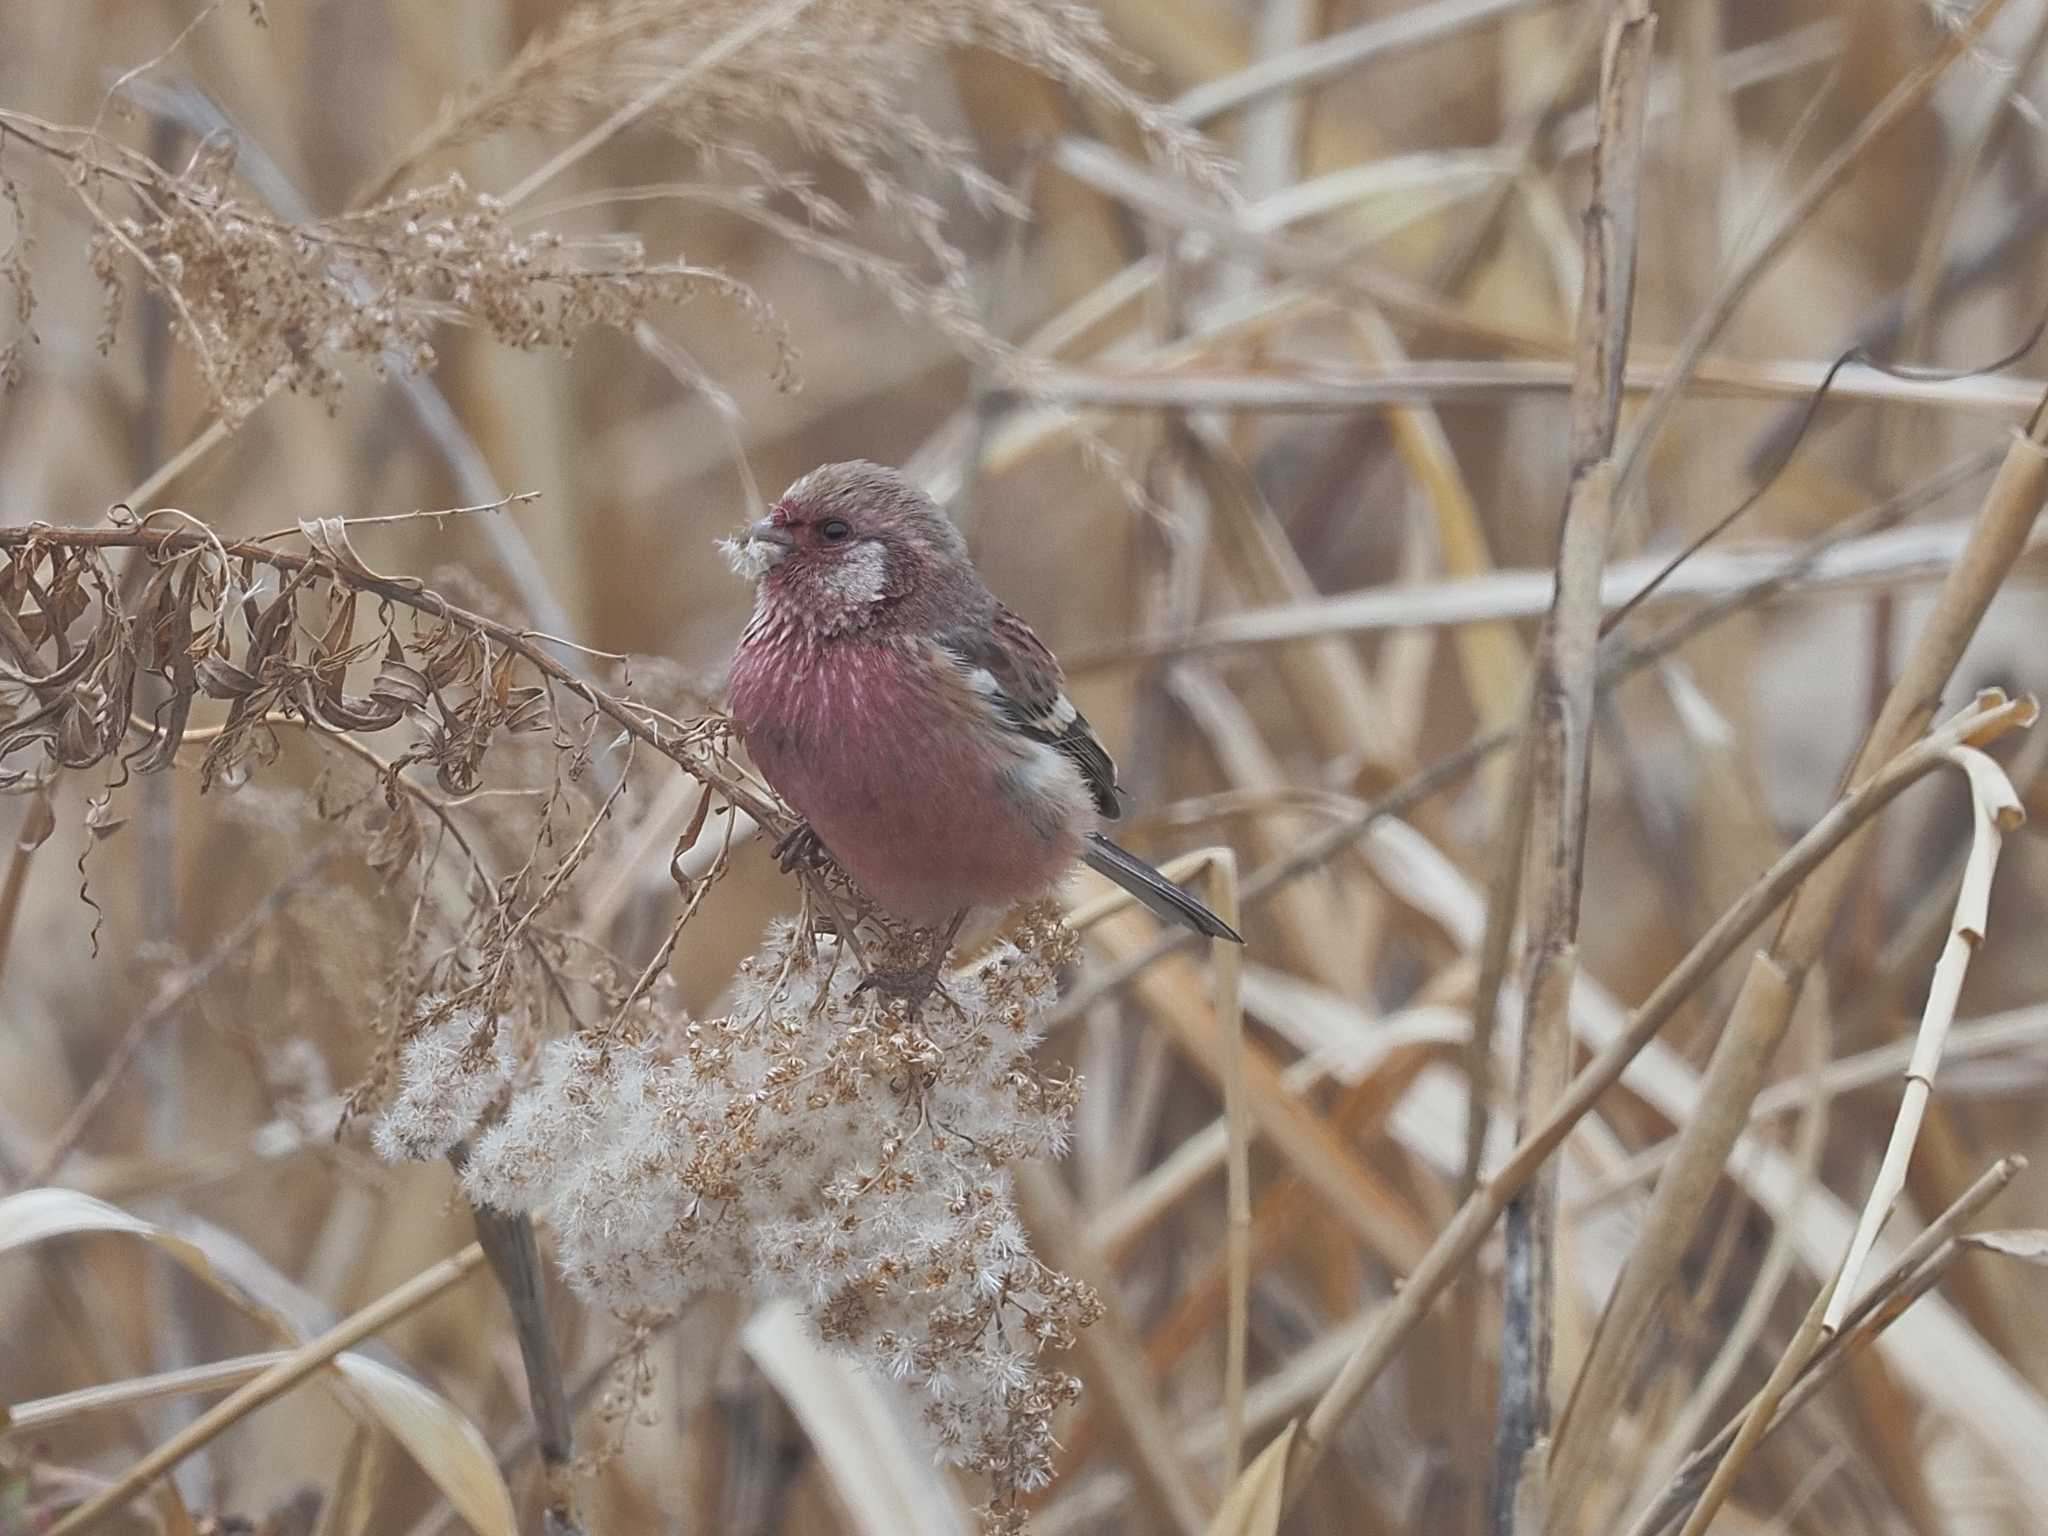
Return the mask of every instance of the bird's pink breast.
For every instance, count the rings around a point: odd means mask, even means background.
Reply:
[[[1051,800],[1019,794],[1017,755],[972,693],[943,676],[909,638],[842,637],[820,645],[795,628],[770,622],[753,624],[732,667],[731,708],[757,768],[870,896],[898,919],[923,924],[943,922],[963,907],[1002,906],[1046,891],[1077,858],[1083,829]]]

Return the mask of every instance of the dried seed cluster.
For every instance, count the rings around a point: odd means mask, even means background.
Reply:
[[[433,366],[432,332],[442,322],[468,323],[517,348],[567,347],[594,327],[624,328],[656,308],[714,290],[738,301],[767,324],[766,306],[744,285],[723,273],[678,262],[650,262],[637,241],[618,235],[598,244],[574,244],[547,230],[517,230],[495,199],[472,192],[458,175],[336,218],[299,224],[278,218],[238,193],[229,156],[201,157],[175,177],[145,162],[127,162],[148,213],[114,217],[89,200],[97,220],[89,254],[104,297],[101,348],[113,343],[132,263],[167,302],[222,411],[237,418],[280,387],[332,402],[342,386],[341,363],[352,356],[382,370],[426,371]]]
[[[913,1392],[943,1456],[991,1478],[997,1516],[1051,1473],[1053,1412],[1076,1396],[1078,1382],[1043,1359],[1098,1315],[1093,1293],[1033,1258],[1011,1196],[1008,1165],[1062,1151],[1078,1089],[1074,1078],[1041,1071],[1031,1059],[1074,942],[1047,908],[911,1018],[899,1003],[856,994],[857,972],[782,923],[740,971],[726,1015],[693,1022],[646,1002],[620,1028],[552,1040],[525,1069],[508,1062],[477,1015],[455,1012],[417,1033],[399,1052],[398,1093],[375,1132],[387,1155],[433,1156],[472,1131],[509,1079],[519,1083],[501,1117],[476,1134],[464,1179],[470,1197],[501,1209],[543,1213],[555,1230],[565,1271],[577,1292],[628,1317],[670,1310],[706,1288],[798,1300],[824,1339]]]

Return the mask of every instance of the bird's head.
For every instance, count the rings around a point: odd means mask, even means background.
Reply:
[[[963,538],[940,506],[895,470],[865,460],[824,465],[794,482],[766,516],[721,546],[736,572],[756,582],[762,603],[822,635],[868,627],[907,605],[944,604],[962,581],[976,585]]]

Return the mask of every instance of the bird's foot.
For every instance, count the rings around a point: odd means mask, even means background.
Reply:
[[[856,987],[855,996],[870,990],[881,996],[904,999],[912,1016],[920,1013],[924,1004],[939,989],[939,979],[947,955],[942,949],[923,964],[916,967],[887,967],[871,970]]]
[[[824,863],[829,856],[821,840],[807,821],[798,823],[796,827],[777,842],[772,850],[783,873],[792,873],[802,868],[814,868]]]
[[[925,1002],[935,993],[944,998],[939,983],[953,944],[967,913],[963,910],[942,930],[921,930],[929,945],[926,960],[914,967],[883,966],[871,969],[855,989],[855,995],[872,990],[882,996],[904,998],[913,1017],[920,1013]]]

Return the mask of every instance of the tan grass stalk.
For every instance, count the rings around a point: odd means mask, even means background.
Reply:
[[[2009,780],[1996,762],[1979,750],[1965,746],[1952,749],[1949,760],[1967,773],[1972,798],[1973,838],[1961,889],[1957,896],[1949,938],[1935,967],[1906,1076],[1906,1086],[1887,1148],[1842,1267],[1835,1294],[1821,1325],[1829,1336],[1839,1331],[1872,1248],[1904,1188],[1907,1171],[1968,968],[1985,935],[1991,888],[2003,835],[2023,824],[2026,815]]]
[[[1792,897],[1769,949],[1756,954],[1709,1066],[1699,1114],[1681,1131],[1677,1149],[1654,1194],[1637,1245],[1618,1280],[1560,1424],[1553,1462],[1552,1536],[1570,1531],[1632,1374],[1638,1344],[1687,1247],[1697,1218],[1744,1123],[1770,1061],[1789,1024],[1805,976],[1816,962],[1857,865],[1853,858],[1828,863]],[[1941,587],[1929,617],[1846,778],[1857,786],[1923,729],[1955,665],[2023,547],[2048,489],[2047,417],[2038,413],[2025,434],[2016,432],[1963,551]]]
[[[1294,1442],[1289,1477],[1291,1499],[1322,1459],[1333,1435],[1464,1263],[1475,1253],[1510,1200],[1681,1006],[1757,927],[1831,859],[1873,815],[1914,782],[1944,764],[1948,748],[1964,741],[1982,745],[1985,734],[2004,734],[2032,712],[2031,700],[1985,708],[1979,703],[1905,748],[1876,772],[1852,786],[1698,941],[1631,1015],[1628,1028],[1575,1077],[1545,1122],[1520,1142],[1502,1165],[1457,1213],[1410,1272],[1399,1295],[1376,1314],[1338,1376],[1325,1391]]]
[[[1904,123],[1926,100],[1951,66],[1970,53],[2007,1],[1985,0],[1962,25],[1946,35],[1934,55],[1900,81],[1836,151],[1807,179],[1767,234],[1745,256],[1719,287],[1688,331],[1665,378],[1639,413],[1619,456],[1624,487],[1632,486],[1647,460],[1647,450],[1678,398],[1678,390],[1763,276],[1876,146]]]
[[[1306,362],[1254,371],[1210,362],[1210,356],[1237,338],[1227,333],[1156,356],[1118,357],[1111,364],[1051,366],[1032,375],[1033,393],[1066,406],[1102,411],[1197,410],[1252,410],[1290,414],[1342,414],[1370,408],[1473,405],[1566,394],[1572,389],[1573,367],[1562,359],[1392,360],[1356,367]],[[1863,364],[1799,358],[1737,359],[1699,365],[1689,377],[1676,374],[1669,356],[1648,348],[1621,379],[1629,396],[1653,397],[1668,387],[1703,400],[1807,400],[1834,369],[1829,398],[1901,406],[1938,406],[1980,415],[2006,415],[2030,405],[2043,389],[2037,378],[1985,378],[1959,382],[1941,378],[1900,377]]]
[[[1141,993],[1177,1046],[1206,1077],[1220,1086],[1232,1072],[1242,1073],[1246,1113],[1263,1138],[1317,1193],[1334,1216],[1393,1268],[1405,1268],[1423,1250],[1422,1232],[1412,1211],[1317,1114],[1287,1092],[1282,1074],[1263,1047],[1245,1038],[1234,1050],[1213,1006],[1182,967],[1146,967],[1138,981]],[[1121,893],[1075,910],[1071,920],[1076,927],[1098,926],[1113,954],[1138,950],[1134,927],[1104,923],[1104,918],[1130,905],[1130,898]],[[1185,878],[1211,856],[1205,850],[1161,865],[1170,878]]]
[[[1804,1404],[1830,1378],[1849,1349],[1866,1340],[1900,1312],[1907,1298],[1939,1279],[1941,1254],[1956,1255],[1954,1239],[1964,1225],[2028,1166],[2023,1157],[2005,1157],[1994,1164],[1916,1238],[1845,1316],[1841,1330],[1822,1343],[1804,1376],[1786,1398],[1772,1428]],[[1715,1439],[1690,1457],[1664,1492],[1628,1527],[1628,1536],[1655,1536],[1672,1522],[1697,1493],[1752,1416],[1747,1410],[1731,1419]]]
[[[1239,70],[1186,91],[1172,104],[1175,115],[1194,126],[1281,92],[1303,90],[1368,63],[1431,44],[1498,17],[1530,6],[1537,0],[1432,0],[1285,51],[1270,54]]]
[[[176,1464],[258,1408],[289,1391],[352,1346],[381,1331],[451,1289],[485,1261],[481,1245],[474,1243],[423,1271],[285,1357],[200,1416],[89,1499],[67,1512],[50,1530],[47,1536],[68,1536],[84,1530],[128,1502]]]
[[[1106,1310],[1103,1317],[1079,1335],[1076,1347],[1103,1418],[1111,1424],[1159,1525],[1182,1536],[1201,1536],[1214,1498],[1180,1452],[1145,1371],[1142,1350],[1121,1303],[1115,1277],[1085,1243],[1071,1197],[1048,1167],[1030,1163],[1016,1169],[1015,1180],[1020,1208],[1046,1261],[1092,1286]]]
[[[1762,1389],[1753,1400],[1729,1451],[1714,1471],[1702,1495],[1683,1528],[1681,1536],[1702,1536],[1721,1508],[1747,1460],[1780,1409],[1804,1365],[1824,1334],[1823,1312],[1837,1292],[1835,1279],[1823,1284],[1791,1342],[1778,1361]]]
[[[1227,1054],[1223,1083],[1227,1144],[1226,1167],[1226,1258],[1228,1297],[1223,1394],[1225,1417],[1225,1448],[1221,1481],[1226,1487],[1235,1481],[1243,1464],[1246,1375],[1248,1350],[1252,1223],[1249,1157],[1250,1128],[1244,1077],[1246,1042],[1241,992],[1242,946],[1218,941],[1211,946],[1216,1009],[1224,1025]],[[1221,849],[1210,864],[1214,909],[1233,928],[1241,918],[1236,861],[1230,849]]]
[[[1525,838],[1510,838],[1506,857],[1520,853],[1531,929],[1516,1091],[1517,1129],[1522,1135],[1551,1112],[1571,1073],[1571,1034],[1566,1006],[1577,970],[1597,664],[1601,574],[1616,518],[1614,448],[1633,303],[1644,106],[1655,21],[1644,2],[1618,8],[1609,25],[1602,60],[1600,140],[1584,233],[1577,359],[1569,438],[1569,481],[1559,537],[1555,596],[1537,647],[1524,757],[1529,803]],[[1508,1206],[1493,1530],[1504,1535],[1542,1521],[1544,1489],[1527,1458],[1540,1455],[1549,1434],[1559,1168],[1554,1162],[1539,1172]]]

